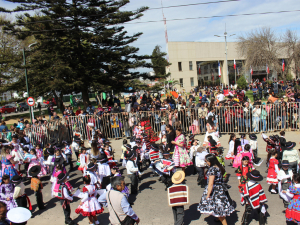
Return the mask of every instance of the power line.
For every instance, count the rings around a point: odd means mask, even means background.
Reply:
[[[149,10],[153,10],[169,8],[185,7],[190,6],[201,5],[216,4],[232,2],[237,2],[241,0],[221,0],[219,1],[199,3],[196,3],[180,5],[166,6],[164,7],[150,8],[146,10],[145,11],[145,12]],[[45,20],[39,21],[27,22],[15,24],[16,25],[18,26],[28,24],[40,23],[49,22],[59,21],[63,19],[52,19],[50,20]],[[104,16],[107,14],[99,14],[95,15],[86,15],[89,17],[100,16]],[[135,11],[139,11],[137,10],[132,10]],[[45,8],[44,6],[43,8]]]
[[[288,11],[280,11],[270,12],[254,13],[236,14],[223,15],[217,16],[198,17],[189,18],[175,19],[170,19],[165,21],[176,21],[185,20],[202,19],[220,18],[227,17],[231,17],[244,16],[261,15],[274,14],[287,13],[296,12],[300,12],[300,10],[292,10]],[[148,23],[161,22],[165,20],[157,20],[155,21],[147,21],[124,23],[127,24],[133,24],[144,23]]]
[[[198,3],[189,4],[181,5],[167,6],[163,7],[162,5],[162,7],[152,8],[147,9],[147,10],[151,10],[164,9],[169,8],[184,7],[189,6],[202,5],[211,4],[220,3],[233,2],[237,2],[241,0],[223,0],[221,1],[210,2]]]
[[[277,14],[285,13],[300,12],[300,8],[299,10],[281,11],[270,12],[254,13],[236,14],[223,15],[217,16],[197,17],[191,18],[174,19],[166,20],[167,21],[178,21],[185,20],[200,19],[204,19],[219,18],[230,17],[247,16],[260,15]],[[161,22],[165,20],[157,20],[155,21],[134,22],[126,23],[123,24],[131,24],[148,23]],[[18,32],[42,32],[43,30],[39,31],[15,31]],[[68,30],[72,28],[66,28],[64,29],[52,29],[55,30]],[[94,26],[87,26],[90,27],[96,27]],[[50,30],[45,30],[48,31],[52,31]]]

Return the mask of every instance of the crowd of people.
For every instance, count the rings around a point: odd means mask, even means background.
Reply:
[[[40,211],[46,208],[43,198],[43,187],[41,179],[47,176],[52,184],[51,190],[51,196],[60,200],[66,224],[77,224],[70,216],[71,211],[88,218],[90,224],[101,224],[97,217],[107,207],[111,224],[132,224],[140,222],[140,218],[134,211],[128,197],[139,193],[139,182],[145,172],[149,172],[161,182],[168,193],[168,200],[174,215],[174,224],[182,225],[184,220],[184,206],[189,204],[189,189],[185,182],[186,168],[192,167],[194,174],[198,174],[196,182],[204,190],[197,209],[202,214],[212,215],[224,225],[228,224],[226,218],[230,216],[235,210],[232,199],[228,191],[231,187],[229,177],[226,171],[225,160],[229,160],[231,166],[236,169],[236,174],[239,181],[238,189],[240,198],[241,204],[246,207],[241,221],[242,225],[249,225],[251,213],[255,209],[259,214],[259,224],[264,225],[266,221],[266,206],[267,198],[260,183],[263,179],[258,169],[263,161],[259,156],[257,142],[258,136],[253,133],[247,134],[243,132],[239,138],[237,133],[231,133],[228,143],[228,151],[225,155],[223,148],[227,143],[220,143],[218,130],[214,120],[214,116],[210,115],[205,123],[206,133],[203,141],[195,139],[195,135],[184,133],[182,126],[173,126],[167,123],[164,133],[159,137],[153,128],[149,117],[144,117],[140,125],[134,126],[132,138],[123,140],[120,159],[116,159],[109,139],[103,137],[101,133],[96,132],[95,124],[91,122],[86,123],[91,134],[86,142],[78,131],[71,140],[59,141],[51,138],[48,143],[31,143],[21,124],[17,124],[18,129],[13,132],[11,141],[1,140],[1,161],[2,169],[0,173],[0,210],[3,205],[8,213],[15,209],[24,208],[33,210],[25,189],[24,181],[30,180],[30,186],[36,197],[37,207]],[[260,137],[266,142],[267,160],[267,182],[270,186],[269,191],[273,194],[279,194],[282,199],[285,209],[286,220],[300,223],[298,202],[300,178],[297,169],[300,164],[299,152],[295,148],[296,144],[285,140],[285,132],[281,131],[278,135],[267,136],[264,132]],[[83,189],[76,189],[69,183],[69,173],[82,174],[82,181],[75,185],[83,184]],[[130,189],[125,185],[124,176],[120,171],[121,167],[126,168],[126,173],[130,182]],[[77,209],[71,209],[70,204],[76,198],[81,199]],[[0,213],[0,224],[7,224],[7,218]]]
[[[275,131],[283,129],[299,130],[300,100],[300,90],[297,89],[298,81],[291,82],[286,85],[281,85],[279,81],[272,84],[265,82],[254,81],[244,90],[238,88],[225,86],[207,87],[198,87],[190,91],[190,95],[185,96],[180,91],[174,96],[169,94],[166,98],[162,99],[159,93],[154,93],[145,92],[142,94],[138,92],[132,93],[129,97],[124,99],[124,106],[122,109],[120,99],[116,96],[112,96],[108,99],[104,100],[97,100],[98,106],[94,106],[90,104],[85,108],[78,107],[75,111],[72,106],[66,107],[63,112],[62,118],[58,117],[54,109],[49,109],[49,118],[53,121],[64,118],[68,121],[70,128],[70,134],[77,127],[85,138],[89,136],[86,123],[93,122],[96,128],[105,138],[113,138],[132,137],[134,128],[142,122],[144,118],[149,118],[151,125],[156,133],[164,132],[166,125],[170,124],[174,127],[180,126],[185,134],[202,134],[206,132],[206,123],[209,116],[213,116],[215,125],[217,125],[219,133],[243,132],[247,133],[264,131],[262,132]],[[246,94],[249,89],[253,94],[253,100]]]

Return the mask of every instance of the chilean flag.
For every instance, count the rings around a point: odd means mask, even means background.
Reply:
[[[270,72],[270,71],[267,63],[266,66],[266,71],[268,75]]]
[[[236,62],[234,58],[234,69],[236,69]]]
[[[283,73],[285,69],[285,63],[283,58],[282,60],[282,69]]]
[[[201,66],[199,64],[198,70],[198,74],[201,74]]]
[[[253,69],[251,65],[250,68],[250,74],[253,75]]]
[[[220,62],[218,62],[218,74],[220,78],[222,74],[221,72],[221,69]]]

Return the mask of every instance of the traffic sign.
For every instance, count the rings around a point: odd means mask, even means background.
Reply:
[[[35,102],[33,98],[31,97],[30,96],[27,100],[28,105],[30,106],[34,106]]]

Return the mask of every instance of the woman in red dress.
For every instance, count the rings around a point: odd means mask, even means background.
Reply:
[[[153,130],[150,123],[150,119],[147,117],[145,117],[141,119],[141,126],[144,131],[144,133],[148,136],[149,140],[151,143],[155,142],[159,140],[159,138]]]

